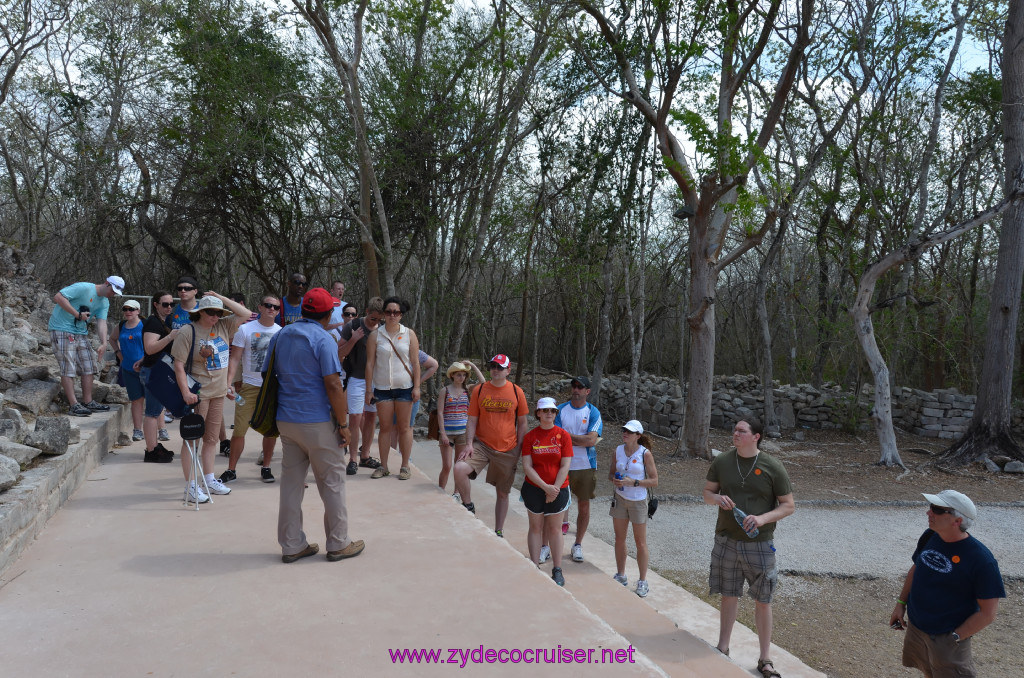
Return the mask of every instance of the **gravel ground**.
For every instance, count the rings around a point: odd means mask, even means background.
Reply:
[[[903,577],[911,563],[910,558],[918,538],[927,526],[926,508],[846,507],[840,508],[802,507],[798,500],[796,512],[778,524],[775,542],[780,570],[790,573],[864,577]],[[715,509],[695,500],[691,502],[663,501],[648,528],[651,567],[698,572],[707,572],[716,515]],[[1024,578],[1024,509],[979,506],[979,519],[970,532],[991,550],[998,561],[1004,578]],[[613,543],[612,522],[607,518],[608,500],[600,497],[594,501],[588,535]],[[630,536],[630,554],[635,555]],[[575,525],[575,514],[569,521]]]

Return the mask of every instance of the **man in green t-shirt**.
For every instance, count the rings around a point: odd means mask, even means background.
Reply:
[[[719,651],[728,654],[732,629],[737,616],[739,597],[743,594],[744,581],[749,584],[748,593],[755,601],[755,621],[760,647],[758,670],[765,678],[780,677],[769,656],[772,628],[771,598],[778,580],[773,537],[776,522],[793,513],[795,508],[790,480],[781,462],[760,451],[758,445],[762,432],[761,423],[739,420],[734,427],[733,440],[735,447],[715,458],[709,469],[703,495],[705,503],[719,507],[709,581],[711,594],[721,593]],[[745,514],[741,522],[734,508]]]
[[[107,346],[108,330],[106,321],[110,299],[123,293],[126,282],[119,276],[110,276],[102,283],[79,282],[61,289],[53,298],[55,305],[48,323],[51,339],[51,346],[59,365],[62,385],[69,404],[69,414],[76,416],[90,416],[93,411],[108,411],[110,406],[98,403],[92,398],[93,376],[96,372],[96,361],[101,360]],[[91,320],[97,321],[99,344],[97,355],[93,355],[88,336],[88,325]],[[74,390],[74,380],[75,376],[81,376],[84,405],[78,402]]]

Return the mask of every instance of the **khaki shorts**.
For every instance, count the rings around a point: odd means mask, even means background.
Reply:
[[[245,400],[244,404],[240,406],[236,405],[234,416],[234,428],[232,434],[232,438],[239,438],[244,437],[250,426],[250,420],[253,414],[260,390],[260,387],[254,386],[250,384],[243,383],[237,392]]]
[[[568,474],[569,486],[572,493],[579,501],[588,501],[596,497],[597,472],[596,469],[581,469],[579,470],[570,470]]]
[[[646,524],[648,517],[648,503],[646,499],[637,501],[625,499],[616,493],[612,499],[609,515],[614,519],[627,519],[630,523],[637,524]]]
[[[496,487],[499,492],[508,494],[512,487],[520,454],[519,451],[498,452],[480,441],[475,439],[471,454],[464,461],[469,464],[473,471],[470,478],[475,478],[486,466],[487,470],[486,482]]]
[[[459,446],[467,444],[467,435],[464,431],[463,433],[452,435],[447,436],[452,446]]]
[[[902,666],[918,669],[927,675],[937,678],[971,677],[976,675],[972,657],[970,638],[962,640],[959,644],[954,642],[950,633],[935,635],[927,634],[908,622],[902,654]]]

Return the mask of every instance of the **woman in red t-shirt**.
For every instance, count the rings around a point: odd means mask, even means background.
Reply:
[[[529,513],[528,547],[531,561],[537,563],[544,533],[551,548],[553,559],[552,579],[560,586],[564,586],[564,577],[560,566],[562,553],[561,515],[569,506],[569,489],[568,473],[573,454],[571,436],[563,429],[553,424],[558,412],[554,398],[540,398],[535,414],[541,424],[525,434],[522,444],[522,461],[526,477],[521,492],[523,501]]]

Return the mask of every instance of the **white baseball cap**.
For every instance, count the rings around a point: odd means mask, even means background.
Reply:
[[[105,282],[109,283],[112,287],[114,292],[119,296],[123,294],[125,286],[125,282],[123,278],[115,275],[107,277]]]
[[[630,420],[623,425],[623,429],[639,434],[644,434],[644,428],[642,424],[637,420]]]
[[[929,494],[923,493],[922,495],[930,504],[955,510],[971,520],[975,520],[977,516],[977,510],[975,505],[971,499],[965,495],[955,490],[944,490],[936,494]]]

